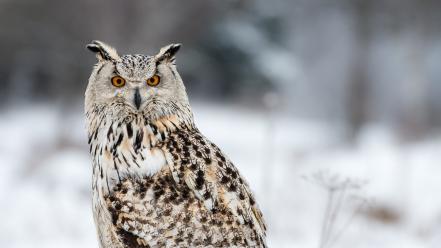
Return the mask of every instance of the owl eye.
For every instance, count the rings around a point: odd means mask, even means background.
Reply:
[[[149,86],[156,86],[158,85],[160,81],[160,77],[157,75],[155,75],[153,76],[146,81]]]
[[[119,76],[115,76],[111,78],[112,85],[119,88],[119,87],[123,87],[125,84],[125,79]]]

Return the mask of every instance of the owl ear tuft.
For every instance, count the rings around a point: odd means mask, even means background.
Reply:
[[[86,46],[86,48],[95,53],[99,61],[116,61],[120,60],[120,57],[115,49],[105,43],[100,41],[95,40]]]
[[[155,58],[157,62],[160,62],[166,60],[170,62],[174,62],[176,53],[177,53],[182,45],[183,44],[178,43],[176,44],[172,44],[162,47],[157,55],[155,55]]]

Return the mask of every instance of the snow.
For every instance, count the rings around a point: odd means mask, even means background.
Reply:
[[[194,108],[196,121],[201,131],[221,148],[232,160],[249,182],[265,215],[269,226],[268,241],[270,247],[318,247],[328,194],[328,189],[310,180],[317,172],[326,172],[343,180],[347,178],[363,185],[360,190],[354,190],[343,204],[341,215],[335,223],[338,230],[358,205],[354,197],[367,200],[369,206],[355,217],[332,247],[402,247],[406,248],[429,247],[438,247],[441,240],[441,179],[441,158],[439,154],[441,147],[441,134],[413,143],[401,143],[387,127],[372,125],[367,127],[353,146],[341,144],[339,135],[341,128],[337,125],[293,118],[281,113],[269,114],[231,105],[209,105],[195,103]],[[47,105],[25,106],[0,113],[0,164],[2,171],[0,183],[0,247],[22,248],[27,247],[98,247],[91,211],[91,170],[82,110],[76,109],[65,111]],[[374,215],[386,211],[389,215]]]

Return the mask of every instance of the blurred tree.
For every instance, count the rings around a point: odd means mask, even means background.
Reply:
[[[354,18],[355,48],[353,49],[351,74],[349,78],[348,87],[348,100],[347,104],[348,112],[347,116],[348,120],[347,122],[349,127],[348,132],[348,140],[353,141],[367,120],[368,110],[366,105],[369,95],[369,80],[367,73],[369,55],[370,37],[371,33],[369,20],[372,15],[372,9],[373,1],[356,0],[348,2],[353,13]]]
[[[440,85],[441,37],[439,30],[441,2],[435,0],[415,1],[409,0],[397,1],[393,0],[353,1],[297,0],[251,1],[241,0],[219,1],[149,1],[87,0],[67,1],[45,0],[2,0],[0,4],[0,75],[4,81],[0,95],[0,104],[32,103],[36,101],[54,101],[66,107],[81,101],[94,58],[83,46],[92,39],[104,40],[118,48],[123,53],[153,53],[165,43],[183,42],[184,48],[178,57],[178,65],[192,98],[206,98],[241,102],[261,108],[261,97],[268,91],[280,92],[284,109],[299,117],[346,123],[349,128],[345,139],[352,141],[367,122],[374,121],[389,124],[398,128],[405,137],[420,137],[441,123],[441,89]]]

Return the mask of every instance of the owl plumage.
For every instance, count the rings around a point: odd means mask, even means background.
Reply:
[[[202,135],[196,127],[183,83],[175,67],[175,55],[179,48],[180,44],[172,44],[163,48],[156,56],[133,55],[119,56],[114,49],[102,42],[95,41],[87,47],[97,54],[98,62],[91,75],[86,93],[85,103],[90,149],[93,166],[93,211],[101,248],[187,247],[265,247],[265,233],[266,229],[262,215],[250,190],[248,185],[231,162],[218,147]],[[156,85],[150,85],[146,82],[155,76],[161,81]],[[115,86],[111,83],[116,76],[125,84]]]

